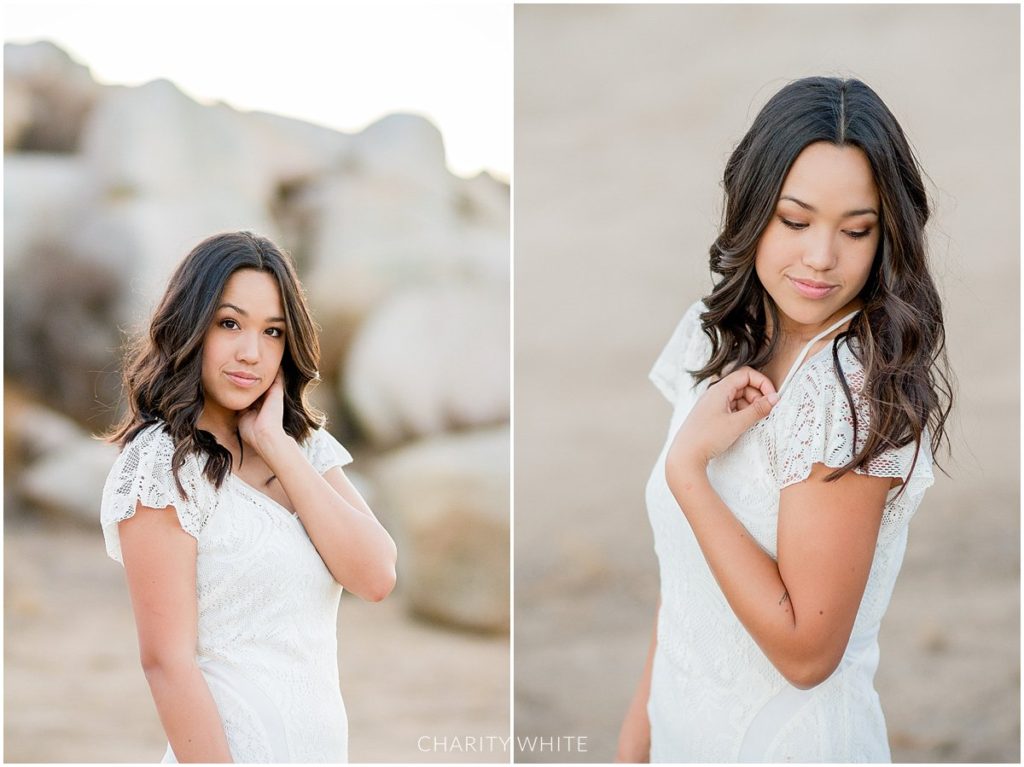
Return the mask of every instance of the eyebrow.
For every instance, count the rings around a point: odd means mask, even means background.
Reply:
[[[231,303],[225,302],[218,306],[218,309],[228,308],[232,309],[245,317],[249,316],[248,312],[241,308]],[[268,317],[265,322],[285,322],[285,317]]]
[[[843,218],[866,214],[873,214],[878,217],[877,211],[873,208],[870,207],[866,208],[862,208],[849,211],[843,214]],[[816,208],[809,204],[789,195],[783,195],[779,200],[789,200],[797,204],[810,212],[817,212]]]

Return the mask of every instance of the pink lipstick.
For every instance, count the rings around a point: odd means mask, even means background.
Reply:
[[[238,373],[226,372],[224,375],[236,385],[243,388],[250,388],[259,382],[259,378],[243,373]]]
[[[829,295],[838,288],[838,286],[812,281],[805,281],[796,279],[791,277],[787,277],[797,292],[803,297],[816,300],[824,298]]]

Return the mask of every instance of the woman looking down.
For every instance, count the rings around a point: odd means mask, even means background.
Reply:
[[[897,121],[875,93],[861,81],[816,77],[789,83],[767,103],[729,159],[725,172],[726,209],[722,231],[711,249],[710,267],[718,279],[710,295],[687,309],[650,375],[674,408],[666,443],[647,484],[647,500],[661,575],[660,601],[647,666],[620,733],[618,760],[693,762],[890,762],[884,719],[873,682],[879,659],[878,632],[903,559],[909,522],[932,479],[932,452],[941,442],[951,402],[940,301],[925,259],[924,232],[929,209],[916,160]]]

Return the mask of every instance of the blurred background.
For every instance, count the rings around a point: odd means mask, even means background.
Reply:
[[[350,474],[400,546],[399,587],[388,600],[371,605],[345,593],[338,620],[341,684],[350,719],[350,759],[355,762],[508,761],[502,748],[477,753],[435,747],[440,739],[509,735],[509,178],[511,151],[511,9],[501,7],[206,3],[90,2],[6,2],[4,9],[4,298],[5,762],[142,762],[159,760],[166,744],[141,668],[123,570],[106,557],[98,520],[100,494],[117,449],[92,438],[120,416],[120,348],[129,335],[143,330],[173,268],[197,242],[214,232],[247,229],[268,236],[293,254],[321,332],[323,381],[313,394],[332,431],[356,456]]]
[[[1019,7],[1015,5],[847,5],[529,6],[515,8],[515,222],[516,414],[515,726],[518,735],[587,736],[587,752],[520,753],[521,761],[611,761],[619,728],[642,671],[655,612],[658,576],[644,501],[644,486],[666,435],[670,409],[646,375],[686,307],[709,291],[708,252],[723,211],[721,177],[728,156],[767,99],[791,79],[817,74],[859,77],[875,89],[899,119],[926,173],[934,214],[928,228],[932,267],[944,299],[950,362],[961,384],[951,431],[953,458],[938,457],[951,476],[939,474],[911,525],[905,563],[881,631],[881,664],[876,680],[896,762],[1020,762],[1019,286]]]

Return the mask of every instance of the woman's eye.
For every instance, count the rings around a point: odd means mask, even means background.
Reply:
[[[283,337],[283,331],[279,328],[274,327],[272,328],[268,328],[266,332],[270,334],[273,337],[278,338]]]
[[[808,225],[804,223],[795,222],[787,219],[785,217],[779,216],[779,220],[786,226],[792,229],[799,230],[805,229]]]
[[[224,319],[218,324],[222,327],[229,329],[233,329],[238,327],[237,322],[232,319]]]
[[[869,228],[869,229],[857,231],[848,231],[847,233],[851,238],[858,239],[868,236],[871,232],[873,230]]]

